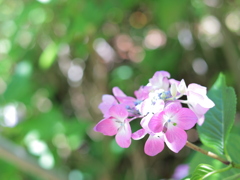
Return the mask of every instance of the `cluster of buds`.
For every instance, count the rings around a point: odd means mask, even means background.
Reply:
[[[132,139],[137,140],[141,139],[147,135],[149,135],[144,147],[144,152],[150,156],[154,156],[161,152],[164,148],[164,141],[169,149],[176,153],[178,153],[185,145],[187,141],[187,133],[184,131],[191,129],[195,124],[202,125],[204,121],[204,116],[207,111],[215,105],[207,96],[207,92],[206,88],[197,84],[189,84],[187,88],[184,80],[178,81],[174,79],[170,79],[170,74],[165,71],[157,71],[146,86],[141,86],[138,90],[134,92],[136,98],[128,96],[121,91],[118,87],[113,87],[113,95],[103,95],[102,102],[99,106],[99,108],[102,112],[104,117],[94,128],[94,130],[108,136],[114,136],[118,145],[123,148],[129,148]],[[142,128],[132,134],[130,122],[137,119],[141,119],[140,124]],[[181,105],[185,104],[184,107]]]

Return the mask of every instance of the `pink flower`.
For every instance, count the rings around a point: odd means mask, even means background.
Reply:
[[[94,128],[95,131],[100,132],[105,135],[111,136],[116,135],[115,138],[118,145],[123,148],[127,148],[130,146],[131,142],[131,128],[129,122],[128,118],[127,120],[128,114],[128,113],[124,106],[117,104],[118,105],[114,105],[109,109],[109,113],[110,117],[102,120],[97,124]]]
[[[136,99],[132,97],[128,96],[124,93],[123,92],[119,87],[114,87],[113,90],[113,94],[120,103],[122,104],[132,106],[130,107],[134,106],[134,101],[136,101]]]
[[[155,90],[159,89],[163,89],[164,91],[168,91],[169,86],[169,82],[168,78],[170,78],[170,76],[169,72],[165,71],[157,71],[153,76],[150,80],[149,78],[149,84],[146,86],[150,86],[153,87],[151,88]]]
[[[215,105],[207,96],[207,91],[206,87],[201,86],[197,84],[191,83],[193,84],[189,84],[187,90],[187,96],[189,108],[197,115],[198,119],[198,124],[201,125],[203,124],[205,118],[204,116],[205,114],[209,109],[210,108],[214,107]]]
[[[102,103],[100,103],[98,107],[101,111],[103,114],[104,118],[108,118],[110,116],[109,113],[109,109],[114,105],[118,104],[117,100],[114,98],[114,96],[106,94],[107,95],[103,95],[102,98]]]
[[[163,134],[161,133],[153,133],[148,127],[149,118],[153,117],[150,114],[143,119],[141,124],[143,128],[137,131],[132,134],[132,138],[135,140],[137,140],[141,139],[145,137],[145,135],[149,134],[149,136],[144,146],[144,150],[145,154],[149,155],[150,156],[154,156],[161,152],[164,148],[164,143]]]
[[[134,93],[138,100],[144,100],[148,98],[150,90],[150,87],[148,86],[142,86],[138,89],[140,90],[135,91]]]
[[[163,132],[164,134],[164,140],[167,145],[173,152],[177,153],[185,146],[187,139],[187,135],[185,131],[183,130],[187,130],[191,128],[196,124],[197,120],[197,118],[193,111],[187,108],[182,108],[181,104],[178,102],[173,102],[168,104],[162,112],[154,114],[149,123],[149,129],[155,133],[158,133]]]
[[[99,107],[105,117],[94,127],[94,130],[108,136],[115,136],[116,141],[119,146],[125,148],[129,147],[131,143],[131,138],[138,140],[143,138],[144,136],[149,135],[149,136],[144,146],[144,152],[150,156],[154,156],[159,153],[164,149],[164,141],[169,148],[169,149],[176,153],[180,151],[185,146],[187,139],[187,135],[185,131],[193,127],[197,122],[200,126],[203,122],[205,113],[215,104],[206,96],[206,88],[197,84],[190,84],[187,88],[184,80],[178,81],[174,79],[170,79],[170,74],[165,71],[159,71],[155,73],[146,86],[141,86],[138,90],[134,92],[136,98],[128,96],[118,87],[114,87],[112,90],[114,96],[110,95],[103,95],[102,102]],[[132,134],[130,125],[130,121],[135,120],[141,118],[140,124],[142,128]],[[189,108],[183,108],[181,103],[188,104]],[[187,100],[179,99],[183,96],[187,96]]]
[[[116,98],[120,103],[121,104],[128,110],[129,116],[133,117],[135,116],[139,116],[139,112],[135,107],[135,105],[142,101],[140,101],[123,93],[121,89],[117,87],[114,87],[113,89],[113,93]]]

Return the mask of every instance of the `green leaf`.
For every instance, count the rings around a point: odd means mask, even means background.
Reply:
[[[209,157],[203,154],[198,152],[194,152],[191,156],[189,156],[187,161],[189,165],[190,169],[189,170],[189,174],[193,174],[193,171],[194,173],[196,167],[200,164],[209,164],[209,165],[214,167],[215,170],[220,169],[227,168],[228,166],[217,160]],[[228,170],[220,173],[216,173],[211,175],[208,179],[213,180],[217,180],[226,178],[238,173],[239,173],[239,169],[233,168],[232,168]],[[202,149],[210,150],[205,146],[201,146]]]
[[[236,95],[233,88],[232,87],[228,87],[226,86],[225,77],[223,74],[220,74],[217,80],[212,87],[209,92],[208,95],[209,98],[214,101],[215,105],[215,106],[208,111],[205,116],[205,121],[203,125],[197,127],[201,141],[204,145],[213,149],[213,151],[217,153],[222,155],[227,153],[226,150],[226,144],[230,131],[232,128],[234,121],[236,110]]]
[[[240,149],[240,135],[238,134],[236,134],[230,133],[229,140],[228,138],[227,145],[227,150],[228,154],[233,162],[236,163],[240,164],[240,153],[239,155]]]
[[[235,174],[231,176],[224,179],[225,180],[236,180],[240,178],[240,173],[236,174]]]
[[[41,55],[39,61],[39,66],[43,69],[47,69],[51,67],[51,66],[54,62],[55,61],[58,50],[58,46],[53,42],[49,44],[45,49]]]
[[[213,167],[211,165],[205,164],[199,164],[194,171],[192,175],[191,180],[199,180],[203,179],[203,177],[210,173],[214,171]]]

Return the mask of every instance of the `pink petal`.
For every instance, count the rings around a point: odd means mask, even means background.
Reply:
[[[153,136],[149,136],[149,137],[146,142],[144,147],[144,151],[147,155],[152,156],[154,156],[161,152],[164,148],[164,141],[161,137]]]
[[[142,86],[138,89],[140,90],[134,91],[134,93],[137,98],[137,99],[142,100],[143,100],[147,99],[150,91],[150,87],[148,86]]]
[[[103,133],[105,135],[112,136],[116,134],[120,124],[113,120],[113,118],[107,118],[109,119],[104,119],[99,122],[94,128],[95,131]]]
[[[130,146],[131,142],[131,135],[132,133],[131,129],[130,124],[126,121],[119,129],[115,137],[117,143],[120,147],[124,148],[128,148]]]
[[[114,105],[110,108],[109,113],[110,115],[118,120],[119,120],[123,122],[128,116],[128,112],[123,105],[117,104],[118,105]]]
[[[190,106],[190,109],[194,111],[197,115],[204,115],[209,109],[210,108],[205,108],[200,105],[201,104],[195,104],[194,106]]]
[[[153,85],[153,88],[161,88],[165,90],[167,90],[169,85],[169,83],[168,79],[170,76],[170,74],[166,71],[157,71],[149,81],[152,87]]]
[[[106,94],[102,96],[102,100],[103,102],[107,102],[112,104],[116,103],[117,105],[117,102],[115,98],[114,97],[114,96]]]
[[[109,110],[114,104],[118,104],[115,98],[113,97],[115,96],[109,95],[104,95],[103,94],[102,99],[103,102],[98,106],[102,113],[103,113],[105,119],[106,118],[110,116],[109,114]]]
[[[120,97],[116,96],[117,100],[122,104],[126,106],[128,105],[129,106],[133,107],[134,105],[134,101],[136,101],[136,99],[132,97],[126,96],[128,97]]]
[[[182,107],[180,103],[178,102],[172,102],[168,104],[167,104],[164,110],[165,113],[169,118],[174,116]]]
[[[119,87],[115,87],[111,90],[113,91],[113,95],[116,97],[126,97],[126,94],[124,93],[123,92]]]
[[[188,92],[188,100],[190,104],[194,106],[195,104],[199,104],[201,106],[205,108],[212,108],[214,105],[215,107],[215,105],[212,100],[211,100],[205,95],[198,94],[194,92]]]
[[[205,117],[204,118],[205,113],[210,109],[208,108],[204,108],[202,107],[198,104],[194,105],[196,106],[189,106],[189,107],[196,115],[198,119],[197,123],[201,126],[203,124]]]
[[[168,127],[167,132],[166,132],[164,137],[165,141],[165,142],[169,148],[171,150],[176,153],[178,153],[186,144],[187,139],[187,135],[185,131],[180,128],[179,128],[175,126],[170,126],[172,127]]]
[[[197,122],[200,127],[204,122],[205,118],[205,117],[203,114],[202,116],[198,116],[198,121]]]
[[[147,133],[147,131],[145,129],[141,129],[137,131],[132,134],[132,139],[137,140],[142,139]]]
[[[143,128],[144,129],[148,132],[152,130],[149,129],[149,126],[148,126],[151,119],[153,115],[153,114],[150,113],[143,118],[142,119],[140,123],[140,124]]]
[[[165,90],[166,92],[168,90],[169,86],[169,81],[167,77],[165,77],[162,79],[162,83],[161,88]]]
[[[188,91],[191,91],[202,95],[206,95],[207,94],[207,90],[206,87],[193,83],[191,84],[189,84],[188,87]]]
[[[148,126],[151,131],[155,133],[161,132],[163,130],[164,120],[164,112],[160,112],[162,113],[154,114],[153,116],[150,120]]]
[[[177,125],[176,126],[182,129],[187,130],[191,128],[196,124],[198,119],[194,112],[191,110],[187,108],[183,108],[178,111],[178,112],[175,116],[175,123],[177,123]]]
[[[173,79],[169,79],[170,84],[176,84],[178,86],[180,83],[180,81]]]
[[[170,78],[170,73],[166,71],[159,71],[155,72],[155,73],[153,77],[165,77]]]
[[[163,111],[165,104],[164,100],[160,99],[159,99],[155,102],[155,106],[154,104],[152,112],[155,113]]]

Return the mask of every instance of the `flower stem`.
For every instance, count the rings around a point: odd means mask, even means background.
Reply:
[[[186,146],[194,150],[206,155],[219,161],[227,165],[231,164],[230,163],[230,162],[223,158],[209,151],[203,149],[187,141],[186,144]]]
[[[232,166],[235,168],[240,169],[240,164],[235,164],[237,163],[232,162]]]

